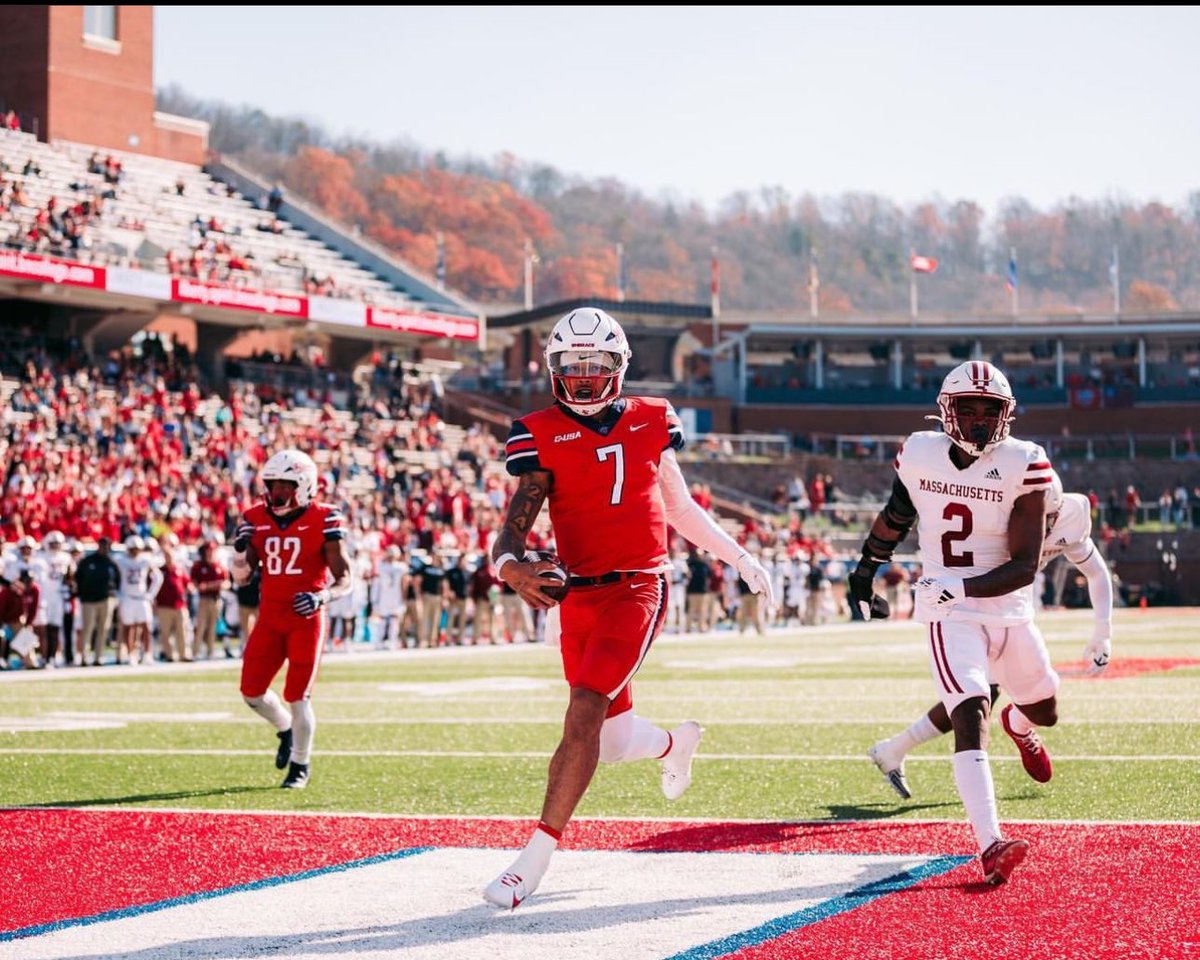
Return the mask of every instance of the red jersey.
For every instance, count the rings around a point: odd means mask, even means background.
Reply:
[[[669,565],[665,509],[658,482],[659,464],[663,450],[683,448],[682,424],[668,400],[658,398],[621,397],[598,418],[577,417],[558,404],[533,413],[513,422],[506,448],[506,469],[514,476],[533,471],[548,471],[552,476],[548,505],[558,554],[575,576],[596,576],[615,570],[659,571]]]
[[[246,521],[254,524],[255,530],[251,543],[258,558],[261,575],[261,602],[263,606],[276,605],[290,608],[296,592],[318,592],[327,585],[329,577],[324,554],[324,545],[327,541],[345,539],[346,525],[341,509],[326,503],[312,503],[284,524],[260,502],[249,508],[243,516]]]

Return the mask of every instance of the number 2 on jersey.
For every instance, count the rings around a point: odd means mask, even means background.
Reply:
[[[297,564],[301,550],[301,540],[297,537],[288,537],[282,538],[274,536],[265,538],[264,545],[264,550],[266,557],[266,572],[271,575],[297,575],[303,572]]]
[[[610,505],[620,505],[624,478],[624,462],[622,445],[618,443],[596,449],[597,459],[602,463],[613,457],[615,461],[615,477],[610,499]]]
[[[962,523],[960,530],[947,530],[942,537],[943,565],[948,568],[974,566],[973,550],[965,550],[960,554],[954,554],[953,547],[954,542],[966,540],[973,532],[973,514],[966,504],[950,502],[943,510],[943,520],[961,519]]]

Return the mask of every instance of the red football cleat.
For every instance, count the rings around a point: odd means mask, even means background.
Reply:
[[[1011,874],[1024,860],[1029,848],[1028,841],[1018,839],[1014,840],[997,840],[985,851],[980,855],[986,883],[993,885],[999,885],[1005,883]]]
[[[1035,781],[1043,783],[1048,782],[1052,776],[1052,762],[1038,733],[1034,730],[1024,735],[1017,734],[1010,727],[1009,716],[1014,704],[1009,703],[1001,712],[1001,723],[1004,730],[1018,747],[1024,768]]]

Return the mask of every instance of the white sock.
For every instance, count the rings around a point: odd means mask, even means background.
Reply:
[[[1008,724],[1013,733],[1024,736],[1031,732],[1036,726],[1027,718],[1014,703],[1008,714]]]
[[[890,739],[889,744],[894,748],[905,754],[921,744],[932,740],[943,734],[932,722],[926,713],[905,730]]]
[[[954,776],[957,788],[976,836],[981,852],[1001,837],[992,776],[987,753],[981,750],[969,750],[953,753]]]
[[[244,699],[248,706],[272,725],[278,731],[284,731],[290,729],[292,722],[291,714],[284,707],[282,702],[273,690],[268,690],[262,697],[254,698],[245,697]]]
[[[316,726],[315,715],[310,701],[306,699],[291,703],[293,736],[291,752],[291,762],[306,765],[309,761],[311,748]]]
[[[600,759],[605,763],[624,762],[648,758],[661,758],[667,751],[672,740],[668,732],[629,710],[606,720],[602,726],[600,737]]]
[[[536,887],[548,867],[550,859],[558,844],[558,839],[539,824],[527,844],[511,867],[509,871],[523,878],[528,888]]]

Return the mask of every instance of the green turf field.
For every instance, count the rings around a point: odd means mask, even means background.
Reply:
[[[272,730],[239,699],[237,662],[0,675],[0,805],[135,806],[431,814],[536,816],[567,696],[555,650],[525,646],[329,655],[313,697],[318,719],[311,786],[303,792],[279,791]],[[689,793],[674,805],[662,799],[654,761],[602,767],[578,811],[580,816],[687,817],[794,819],[910,816],[959,819],[962,813],[951,776],[949,737],[921,747],[907,765],[913,800],[896,799],[864,753],[873,742],[904,727],[934,701],[921,626],[904,622],[869,626],[848,624],[742,637],[723,632],[701,638],[661,637],[634,683],[637,712],[665,726],[696,718],[706,727]],[[1200,667],[1194,665],[1097,680],[1065,677],[1060,695],[1060,725],[1045,736],[1056,770],[1051,784],[1037,785],[1026,776],[1006,735],[995,725],[991,752],[1002,819],[1188,820],[1197,818],[1200,776]],[[1128,660],[1200,658],[1200,614],[1193,610],[1121,610],[1116,613],[1113,674]],[[1076,666],[1091,628],[1090,611],[1044,613],[1039,620],[1056,664]]]

